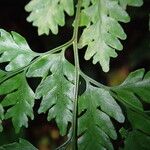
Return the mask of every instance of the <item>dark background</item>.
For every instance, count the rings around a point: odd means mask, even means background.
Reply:
[[[128,37],[127,40],[123,41],[124,49],[122,52],[118,52],[119,56],[115,59],[111,59],[110,69],[109,73],[103,73],[99,65],[93,66],[89,60],[88,62],[83,59],[84,55],[84,50],[80,51],[80,57],[81,67],[84,72],[98,81],[102,83],[110,85],[114,85],[118,84],[127,76],[130,71],[141,68],[145,68],[146,70],[150,70],[150,36],[148,23],[149,23],[150,4],[150,0],[144,0],[144,5],[139,8],[128,7],[128,11],[131,17],[131,22],[127,24],[122,24]],[[72,25],[73,17],[66,17],[68,21],[65,27],[59,28],[60,33],[56,36],[51,34],[48,36],[44,35],[38,36],[37,32],[37,28],[32,26],[32,24],[27,22],[26,19],[29,14],[25,12],[24,7],[30,0],[0,0],[0,27],[8,31],[15,31],[25,37],[29,44],[32,50],[39,52],[44,52],[64,43],[69,40],[72,36]],[[28,129],[22,129],[19,135],[15,134],[10,121],[4,123],[5,126],[3,134],[0,134],[0,145],[8,143],[14,141],[18,136],[24,137],[35,145],[42,150],[53,149],[53,145],[55,147],[56,144],[60,144],[64,138],[62,139],[59,135],[57,128],[53,120],[51,124],[46,121],[46,115],[37,115],[35,112],[35,121],[30,121]],[[66,55],[69,60],[73,63],[73,56],[71,48],[67,51]],[[30,85],[34,88],[38,80],[28,79]],[[35,111],[40,103],[36,102]]]

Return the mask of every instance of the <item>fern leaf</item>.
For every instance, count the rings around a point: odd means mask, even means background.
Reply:
[[[0,77],[2,80],[2,76],[3,78],[6,74],[6,72],[0,69]]]
[[[0,103],[0,132],[4,131],[3,130],[2,122],[4,118],[4,109],[2,105]],[[0,71],[0,80],[3,79],[4,76],[6,75],[5,71],[1,70]]]
[[[6,70],[8,71],[11,71],[17,69],[21,67],[23,67],[29,64],[32,59],[36,56],[38,55],[32,51],[31,50],[28,45],[26,41],[22,36],[15,32],[11,32],[11,34],[2,29],[0,29],[0,63],[5,62],[11,62],[6,66]]]
[[[4,118],[4,110],[1,104],[0,105],[0,131],[1,133],[3,129],[2,125],[2,121]]]
[[[57,34],[58,32],[58,25],[63,26],[64,26],[65,22],[65,17],[64,10],[68,15],[72,16],[74,13],[74,9],[73,0],[44,0],[46,1],[40,0],[31,0],[27,6],[25,7],[26,11],[31,12],[31,13],[27,19],[27,21],[32,22],[33,22],[33,25],[38,27],[38,33],[39,35],[44,34],[49,34],[49,30],[51,30],[53,34]]]
[[[134,99],[138,101],[137,99],[139,99],[147,103],[150,103],[150,92],[149,94],[150,88],[150,72],[147,72],[145,75],[145,71],[144,69],[140,69],[134,72],[130,73],[126,80],[120,85],[112,88],[113,91],[117,93],[117,95],[121,97],[127,101],[129,101],[127,97],[125,96],[131,95],[135,97],[131,99]],[[141,105],[139,104],[138,104],[136,105]]]
[[[18,143],[17,142],[5,145],[1,146],[0,145],[0,150],[37,150],[37,148],[36,148],[31,144],[27,141],[23,139],[20,139]]]
[[[128,119],[133,127],[142,131],[149,134],[150,132],[150,117],[147,115],[145,113],[143,109],[142,101],[148,103],[150,103],[150,72],[145,73],[145,71],[144,69],[140,69],[138,70],[133,72],[129,74],[129,75],[126,79],[122,84],[112,88],[112,91],[116,93],[117,97],[124,103],[127,108]],[[144,121],[144,125],[143,123]]]
[[[38,76],[42,77],[41,76],[45,77],[41,83],[38,87],[36,91],[36,92],[37,99],[38,98],[42,97],[42,101],[38,112],[40,113],[44,113],[48,110],[48,120],[55,119],[58,126],[62,135],[65,135],[67,130],[68,122],[72,122],[72,115],[71,111],[73,107],[74,91],[74,83],[73,85],[74,77],[74,69],[73,65],[68,62],[65,58],[64,55],[64,50],[60,53],[56,54],[52,54],[42,58],[31,66],[28,71],[27,76],[34,76],[32,77]],[[47,74],[50,72],[50,75]]]
[[[150,117],[143,112],[144,113],[139,113],[134,111],[131,109],[127,109],[127,111],[128,119],[134,129],[136,129],[142,131],[142,132],[147,134],[150,135]]]
[[[94,87],[88,83],[87,84],[86,91],[83,93],[79,99],[79,114],[81,114],[81,116],[79,119],[78,135],[79,137],[78,144],[79,142],[79,150],[83,150],[84,149],[88,150],[95,149],[93,150],[103,149],[107,149],[111,150],[114,148],[113,147],[110,141],[110,138],[115,139],[117,138],[117,135],[112,123],[111,122],[110,117],[112,117],[118,121],[120,122],[124,122],[124,117],[120,108],[108,91],[104,91],[106,90],[100,88]]]
[[[26,80],[24,72],[11,78],[4,82],[0,85],[0,95],[6,95],[2,101],[1,104],[5,109],[5,107],[9,107],[7,110],[6,114],[5,112],[5,119],[12,118],[12,121],[14,126],[16,130],[16,132],[19,132],[19,129],[23,126],[27,127],[28,125],[28,118],[29,116],[32,120],[34,118],[32,109],[34,105],[34,94],[33,92],[28,85],[27,81]]]
[[[134,131],[129,132],[127,138],[125,140],[125,145],[124,150],[149,150],[150,136],[146,135],[143,133],[137,130],[132,130]]]
[[[117,22],[122,22],[126,23],[130,21],[130,18],[126,11],[123,8],[118,2],[119,1],[111,0],[100,0],[102,1],[97,0],[93,0],[91,6],[89,1],[85,2],[84,0],[83,5],[84,9],[82,10],[81,17],[80,25],[82,26],[86,26],[86,27],[83,32],[79,41],[79,48],[83,48],[83,47],[87,46],[87,49],[85,55],[85,59],[88,60],[92,58],[93,56],[93,64],[95,64],[99,62],[104,72],[108,72],[109,68],[110,58],[113,57],[113,58],[117,57],[117,54],[115,50],[119,50],[119,51],[123,49],[123,47],[119,39],[124,40],[126,39],[126,34],[125,34],[123,29],[119,23]],[[128,1],[127,5],[128,4],[133,5],[140,5],[140,1],[139,3]],[[123,3],[122,5],[126,2]]]
[[[122,7],[125,8],[126,8],[127,5],[131,6],[135,6],[138,7],[143,5],[143,0],[117,0]]]

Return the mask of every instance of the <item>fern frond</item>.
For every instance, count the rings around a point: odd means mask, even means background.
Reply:
[[[145,73],[145,71],[144,69],[140,69],[138,70],[133,72],[129,74],[129,75],[124,82],[120,85],[111,88],[112,91],[116,93],[117,99],[124,104],[127,109],[128,118],[133,128],[140,130],[145,133],[149,134],[150,132],[150,118],[144,111],[142,102],[149,103],[150,103],[150,72]],[[144,125],[143,123],[144,121]]]
[[[129,75],[126,79],[121,85],[114,87],[112,87],[112,90],[117,93],[117,94],[119,97],[128,101],[128,99],[134,100],[135,101],[134,106],[135,104],[136,102],[137,107],[139,106],[140,108],[140,104],[138,104],[138,101],[141,100],[147,103],[150,103],[150,92],[149,94],[150,88],[150,72],[147,72],[145,75],[145,71],[144,69],[140,69],[136,71],[129,74]],[[131,103],[133,102],[131,101],[130,101]]]
[[[25,66],[29,64],[33,58],[37,56],[38,54],[32,51],[28,45],[24,37],[15,32],[11,32],[11,34],[6,31],[2,29],[0,29],[0,63],[5,62],[9,62],[9,64],[5,67],[6,71],[11,71]]]
[[[12,118],[12,121],[14,126],[16,130],[16,132],[20,132],[19,131],[22,126],[28,127],[28,118],[29,116],[32,120],[34,118],[33,111],[34,101],[34,97],[35,99],[34,93],[30,87],[29,87],[25,77],[25,73],[23,72],[7,80],[1,84],[0,85],[0,95],[5,95],[4,99],[2,99],[1,104],[2,107],[6,109],[6,107],[8,108],[5,114],[5,119]],[[1,114],[2,116],[0,117],[3,117],[3,114]]]
[[[137,130],[132,130],[134,131],[129,132],[126,139],[125,140],[124,144],[125,142],[125,145],[124,150],[149,150],[150,136],[146,135],[143,133]]]
[[[32,64],[28,71],[27,76],[30,77],[40,76],[44,77],[41,83],[38,87],[36,91],[36,97],[38,98],[42,97],[42,101],[38,112],[40,113],[44,113],[48,110],[48,120],[55,119],[58,126],[62,135],[65,135],[67,130],[68,123],[73,121],[72,120],[72,114],[74,94],[74,83],[73,85],[74,79],[74,69],[73,65],[68,62],[65,58],[64,55],[64,50],[60,53],[47,55],[47,56],[42,58],[38,61]]]
[[[49,30],[51,30],[53,34],[57,34],[58,32],[58,25],[60,26],[64,26],[65,22],[65,17],[64,10],[68,15],[72,16],[74,13],[74,7],[73,0],[37,0],[32,0],[25,6],[26,11],[31,12],[28,18],[27,17],[27,21],[32,22],[33,22],[33,25],[38,27],[38,33],[39,35],[44,34],[49,34]]]
[[[112,123],[110,119],[110,117],[112,117],[118,121],[120,122],[124,122],[124,116],[119,106],[115,101],[115,99],[111,96],[109,92],[101,88],[94,87],[89,83],[87,83],[86,90],[79,98],[79,115],[82,114],[79,118],[78,129],[78,134],[79,138],[78,142],[79,146],[79,150],[83,150],[84,149],[89,150],[93,149],[96,150],[101,149],[105,149],[112,150],[113,148],[112,144],[111,143],[110,138],[115,139],[117,138],[117,135]]]
[[[3,130],[2,122],[4,118],[4,109],[2,105],[0,103],[0,132],[4,131]]]
[[[126,23],[130,21],[130,17],[126,11],[122,6],[126,6],[127,4],[135,6],[140,5],[141,5],[142,1],[141,0],[137,2],[135,1],[131,1],[127,0],[123,1],[111,0],[91,0],[91,4],[90,6],[90,1],[83,0],[83,5],[84,9],[82,10],[81,17],[81,26],[86,26],[81,36],[79,43],[79,48],[83,48],[83,47],[87,46],[87,49],[85,55],[85,59],[88,60],[92,58],[93,58],[93,64],[95,64],[99,62],[104,72],[108,72],[109,68],[110,58],[113,57],[113,58],[117,57],[117,54],[115,50],[117,50],[121,51],[123,48],[122,44],[121,44],[120,40],[124,40],[126,39],[126,35],[123,29],[119,23],[119,22],[123,22]]]
[[[10,144],[5,144],[7,145],[0,146],[0,150],[39,150],[32,145],[32,144],[27,141],[23,139],[19,139],[19,142],[15,142]]]

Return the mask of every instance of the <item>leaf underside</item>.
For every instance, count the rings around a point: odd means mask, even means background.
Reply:
[[[61,135],[65,135],[67,131],[67,127],[69,122],[72,122],[72,114],[74,94],[74,86],[73,82],[74,78],[74,69],[73,65],[68,62],[64,57],[64,52],[62,51],[61,53],[57,54],[53,54],[43,58],[38,61],[32,65],[31,66],[28,71],[27,76],[41,76],[44,78],[41,83],[37,88],[36,93],[36,97],[38,98],[42,97],[42,101],[40,107],[38,111],[40,113],[44,113],[48,110],[48,120],[55,119],[56,122],[60,130]],[[47,73],[51,72],[50,75]],[[38,67],[41,66],[40,68]]]
[[[130,18],[128,14],[125,9],[127,5],[136,6],[141,6],[144,2],[141,0],[136,1],[130,0],[85,0],[83,2],[83,6],[84,8],[81,13],[80,26],[85,26],[85,29],[84,29],[79,42],[79,48],[83,48],[83,47],[87,46],[87,48],[84,59],[88,60],[92,58],[93,58],[93,64],[95,64],[99,62],[104,72],[108,72],[109,68],[110,58],[113,57],[113,58],[117,57],[117,54],[115,50],[117,50],[121,51],[123,48],[122,44],[121,44],[120,40],[124,40],[126,39],[126,35],[123,29],[119,23],[120,22],[126,23],[130,21]]]
[[[38,55],[37,54],[31,50],[26,41],[22,36],[15,32],[11,32],[11,34],[2,29],[0,29],[0,63],[6,62],[10,62],[9,63],[6,67],[6,71],[11,71],[25,66],[29,64],[34,57]]]
[[[2,100],[0,105],[1,107],[0,112],[3,114],[0,114],[1,118],[4,119],[3,110],[6,106],[8,108],[5,114],[5,119],[12,118],[12,121],[14,126],[16,130],[16,132],[19,132],[20,128],[23,126],[27,127],[28,125],[28,118],[29,116],[32,120],[34,118],[33,113],[34,99],[34,94],[30,87],[29,86],[26,80],[24,72],[9,79],[0,85],[0,95],[5,95],[4,99]]]
[[[27,17],[27,21],[32,22],[33,22],[33,26],[37,26],[38,28],[38,33],[39,35],[46,34],[48,35],[49,34],[49,30],[51,30],[53,34],[57,34],[58,32],[58,25],[60,26],[64,26],[65,24],[65,16],[64,11],[70,16],[72,16],[74,13],[74,7],[73,0],[36,0],[32,0],[25,6],[26,11],[31,12],[28,18]]]

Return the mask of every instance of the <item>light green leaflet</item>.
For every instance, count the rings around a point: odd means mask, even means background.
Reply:
[[[118,1],[120,5],[124,8],[126,8],[127,5],[131,6],[135,6],[138,7],[143,5],[143,0],[115,0]]]
[[[31,13],[27,19],[27,21],[32,22],[33,22],[33,26],[37,26],[38,28],[38,33],[39,35],[44,34],[49,34],[49,30],[51,30],[53,34],[57,34],[58,32],[58,25],[63,26],[64,26],[65,22],[65,17],[64,10],[68,15],[72,16],[74,13],[74,7],[73,0],[31,0],[27,6],[25,7],[26,11],[31,12]]]
[[[121,44],[119,39],[124,40],[126,39],[126,35],[120,24],[117,22],[122,22],[126,23],[130,21],[130,17],[129,16],[123,7],[126,7],[127,4],[135,6],[139,6],[142,4],[142,0],[135,1],[127,0],[123,1],[119,0],[119,4],[117,0],[91,0],[92,4],[91,6],[90,4],[90,0],[86,1],[84,0],[83,5],[84,9],[82,11],[80,25],[82,26],[86,26],[81,36],[79,43],[79,48],[84,48],[82,47],[88,46],[85,54],[85,59],[88,60],[92,58],[93,56],[93,64],[95,64],[99,62],[104,72],[108,72],[109,70],[110,57],[114,57],[113,58],[117,57],[117,54],[115,50],[122,50],[123,48],[122,44]]]
[[[79,150],[85,150],[83,149],[89,150],[93,149],[96,150],[101,149],[105,149],[112,150],[113,148],[109,138],[116,139],[117,135],[114,128],[112,123],[111,122],[110,117],[112,117],[118,121],[120,122],[124,122],[124,117],[121,110],[119,106],[115,101],[113,97],[109,94],[109,92],[105,90],[100,88],[94,87],[88,83],[87,82],[86,91],[80,96],[79,101],[79,114],[84,113],[79,117],[78,128],[78,134],[80,137],[78,141],[79,145]]]
[[[25,73],[21,73],[11,78],[4,82],[0,85],[0,95],[6,95],[0,104],[1,108],[0,114],[2,119],[3,119],[3,108],[8,107],[9,107],[6,112],[5,115],[5,119],[12,118],[12,121],[14,126],[16,130],[16,132],[19,132],[20,128],[23,126],[27,127],[28,125],[28,118],[29,116],[32,120],[34,118],[33,114],[34,98],[34,94],[30,87],[29,87],[25,77]]]
[[[48,111],[48,120],[55,119],[58,126],[62,135],[65,135],[67,130],[68,123],[73,121],[72,120],[72,114],[74,94],[74,83],[73,85],[74,77],[74,69],[73,65],[68,62],[65,58],[64,55],[64,50],[60,53],[56,54],[52,54],[42,58],[38,61],[32,64],[28,71],[27,76],[40,76],[44,77],[44,78],[41,83],[38,87],[36,91],[36,97],[38,98],[42,97],[42,101],[39,109],[38,112],[41,113]],[[48,72],[49,73],[51,74],[49,76]]]
[[[17,142],[9,144],[1,146],[0,145],[0,150],[39,150],[36,148],[31,144],[27,141],[23,139],[20,139],[18,144]]]
[[[11,34],[2,29],[0,29],[0,63],[5,62],[10,62],[6,67],[5,69],[8,71],[11,71],[17,69],[21,67],[23,67],[29,64],[32,59],[36,56],[38,55],[30,49],[26,41],[22,36],[15,32],[11,32]]]

